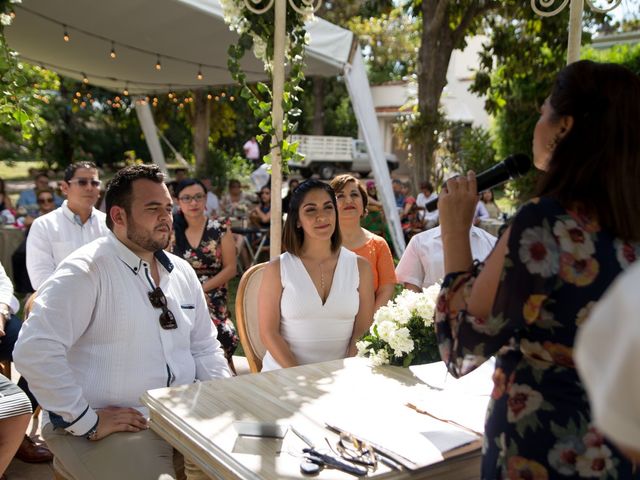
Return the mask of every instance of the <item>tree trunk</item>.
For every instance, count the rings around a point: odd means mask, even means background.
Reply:
[[[437,131],[441,125],[440,102],[442,92],[447,82],[447,73],[449,61],[454,47],[454,33],[449,26],[449,15],[437,11],[447,6],[440,5],[447,1],[422,0],[422,19],[423,25],[418,67],[418,109],[420,113],[419,123],[414,140],[414,166],[412,180],[415,189],[421,181],[429,179],[433,170],[434,154],[437,147]]]
[[[420,182],[431,178],[434,162],[434,154],[438,146],[437,132],[442,126],[442,119],[439,110],[442,92],[447,83],[447,71],[451,55],[455,47],[460,44],[474,20],[484,13],[499,6],[499,2],[493,1],[478,2],[474,0],[467,2],[468,6],[463,8],[457,26],[451,26],[454,20],[451,15],[452,7],[452,0],[422,0],[422,34],[418,65],[418,103],[419,117],[418,124],[413,127],[411,138],[414,154],[414,164],[412,181],[415,188]]]
[[[314,110],[312,124],[312,135],[324,135],[324,78],[316,76],[312,78],[313,82]]]
[[[205,171],[208,148],[208,142],[210,134],[210,104],[205,91],[201,89],[195,91],[194,100],[193,131],[193,137],[194,153],[196,161],[196,172]]]

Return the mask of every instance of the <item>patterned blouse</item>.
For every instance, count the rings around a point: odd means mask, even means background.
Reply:
[[[439,298],[436,316],[436,328],[441,355],[453,376],[458,377],[471,371],[493,355],[497,357],[492,396],[486,419],[482,469],[482,479],[575,479],[582,478],[621,479],[640,478],[640,474],[633,473],[631,464],[593,426],[587,396],[574,365],[572,350],[577,330],[587,317],[590,310],[617,276],[640,256],[640,245],[623,242],[601,228],[593,218],[578,211],[568,211],[552,198],[533,199],[520,209],[512,225],[502,274],[491,314],[486,318],[473,317],[465,311],[455,312],[449,305],[451,294],[462,289],[467,299],[481,266],[477,264],[473,272],[452,273],[445,278]]]
[[[226,234],[229,223],[228,219],[208,219],[200,243],[196,248],[192,248],[186,237],[186,223],[183,217],[178,221],[174,221],[174,240],[171,247],[172,252],[188,261],[192,266],[202,284],[219,273],[223,269],[221,243],[222,236]],[[227,358],[231,358],[239,341],[235,327],[232,322],[227,307],[227,290],[226,285],[213,289],[205,294],[209,309],[210,316],[218,331],[218,337]]]

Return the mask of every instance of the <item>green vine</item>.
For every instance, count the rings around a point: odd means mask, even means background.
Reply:
[[[31,138],[33,126],[24,97],[25,90],[27,86],[27,77],[21,72],[22,66],[16,61],[16,54],[7,45],[4,33],[4,28],[11,24],[15,15],[13,5],[21,0],[0,0],[0,79],[3,86],[0,90],[0,121],[3,125],[7,125],[18,129],[24,139]]]
[[[288,173],[288,165],[290,161],[297,162],[301,160],[301,156],[297,151],[297,143],[290,143],[285,139],[296,132],[298,125],[297,118],[303,113],[297,106],[299,99],[298,95],[302,90],[300,84],[304,77],[304,52],[309,39],[304,24],[311,15],[301,15],[292,8],[287,8],[286,20],[287,32],[287,40],[285,54],[285,65],[288,69],[289,77],[285,82],[282,103],[284,113],[283,124],[283,138],[277,138],[272,117],[272,107],[273,95],[270,86],[263,82],[252,84],[248,83],[246,73],[242,70],[240,62],[248,50],[252,50],[257,59],[262,61],[269,78],[272,82],[275,18],[274,7],[262,14],[257,14],[248,9],[243,0],[221,0],[226,22],[240,35],[238,43],[228,48],[228,68],[232,77],[241,87],[241,95],[247,102],[255,118],[262,133],[256,138],[260,143],[265,137],[269,139],[271,150],[276,146],[280,147],[283,173]],[[263,158],[265,163],[271,165],[271,152]],[[254,7],[259,8],[265,6],[260,3]]]

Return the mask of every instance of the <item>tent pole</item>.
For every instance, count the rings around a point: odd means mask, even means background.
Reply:
[[[151,155],[152,161],[160,168],[162,172],[167,173],[167,169],[163,152],[157,132],[157,128],[148,102],[140,100],[136,100],[135,103],[135,110],[143,132],[147,146]]]
[[[571,0],[570,7],[570,13],[568,39],[567,56],[567,64],[568,64],[578,61],[580,58],[582,27],[584,4],[584,0]]]
[[[270,239],[270,259],[275,259],[281,254],[282,222],[282,197],[281,193],[282,177],[281,154],[280,145],[283,139],[283,108],[282,104],[284,88],[285,64],[286,9],[286,0],[275,0],[274,48],[273,73],[272,121],[276,137],[272,139],[271,160],[271,212]]]

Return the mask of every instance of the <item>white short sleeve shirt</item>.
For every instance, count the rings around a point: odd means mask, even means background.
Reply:
[[[400,283],[409,283],[421,287],[426,288],[443,279],[444,275],[444,258],[440,226],[420,233],[412,237],[396,269],[396,276]],[[470,231],[470,238],[473,260],[483,261],[493,249],[498,238],[481,229],[473,226]]]

